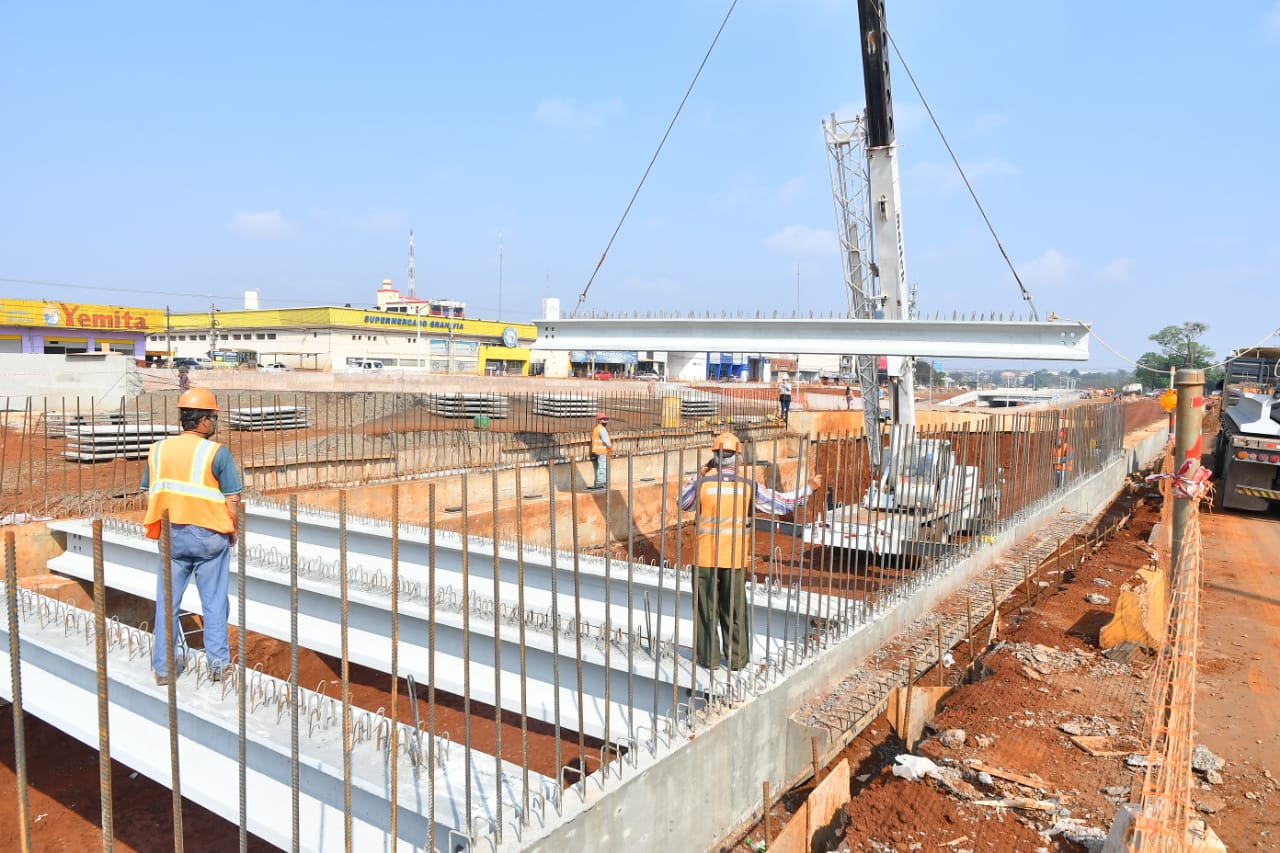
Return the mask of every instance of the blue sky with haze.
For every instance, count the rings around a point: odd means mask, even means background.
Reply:
[[[644,3],[438,3],[14,4],[0,38],[4,181],[0,201],[0,295],[193,310],[240,307],[243,289],[259,288],[263,307],[370,302],[381,278],[405,284],[408,229],[416,232],[418,296],[463,299],[474,317],[533,320],[545,295],[574,305],[729,5],[728,0]],[[1262,340],[1280,325],[1279,169],[1280,1],[1125,3],[1006,0],[984,3],[888,0],[888,25],[1041,312],[1091,321],[1099,337],[1129,358],[1154,347],[1146,337],[1164,325],[1197,319],[1211,326],[1204,342],[1218,353]],[[855,2],[847,0],[741,0],[587,298],[588,311],[843,311],[844,301],[821,118],[853,115],[863,103]],[[921,314],[1025,313],[1020,293],[895,56],[893,69],[908,279],[918,285]],[[1092,366],[1119,367],[1124,361],[1094,342]]]

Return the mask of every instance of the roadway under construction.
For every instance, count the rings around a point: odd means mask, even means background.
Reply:
[[[151,680],[149,610],[155,595],[155,544],[142,537],[130,496],[94,515],[29,524],[8,552],[6,658],[21,657],[21,675],[4,688],[25,709],[276,846],[295,849],[551,850],[709,848],[757,814],[762,782],[780,792],[883,708],[892,689],[912,682],[915,667],[869,665],[876,649],[944,597],[973,584],[1005,596],[1044,555],[1105,506],[1134,469],[1161,449],[1164,436],[1124,449],[1125,403],[1062,405],[999,414],[921,412],[917,435],[947,442],[982,486],[947,496],[954,503],[972,502],[964,528],[929,537],[912,525],[913,547],[893,553],[825,547],[795,534],[822,526],[834,506],[855,504],[872,478],[857,412],[809,411],[786,427],[769,418],[768,388],[757,400],[727,393],[717,420],[676,418],[648,391],[593,402],[621,414],[608,490],[585,493],[584,434],[567,429],[534,450],[530,431],[485,430],[482,464],[462,465],[454,430],[405,429],[421,399],[388,395],[354,419],[335,415],[332,432],[361,433],[360,452],[324,436],[326,398],[284,399],[316,421],[263,441],[260,432],[227,435],[252,482],[274,486],[286,466],[307,488],[254,488],[233,567],[232,623],[241,627],[235,677],[213,682],[198,646],[199,604],[193,590],[183,602],[193,634],[188,666],[171,693]],[[728,425],[747,439],[754,476],[781,489],[823,472],[831,492],[780,523],[760,523],[748,591],[752,617],[752,666],[739,672],[693,667],[690,519],[675,508],[675,495],[714,434]],[[1060,430],[1082,451],[1068,480],[1056,482],[1049,451]],[[356,457],[382,465],[388,454],[400,475],[337,480]],[[298,656],[321,655],[338,662],[336,677],[310,684]],[[861,687],[821,714],[821,695],[853,677]],[[249,409],[282,400],[227,392],[223,407]],[[163,422],[172,392],[159,392],[146,418]],[[938,630],[948,646],[964,640],[964,624]],[[50,594],[70,581],[81,581],[81,596]],[[403,452],[411,433],[418,462],[415,470]],[[919,660],[943,653],[930,642]],[[691,790],[690,778],[716,779]]]

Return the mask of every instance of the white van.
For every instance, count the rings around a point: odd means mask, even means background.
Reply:
[[[382,371],[384,367],[382,360],[368,359],[362,359],[354,362],[350,365],[352,369],[356,370],[371,371]]]

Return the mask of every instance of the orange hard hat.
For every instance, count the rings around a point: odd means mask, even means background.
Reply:
[[[202,388],[194,388],[186,391],[179,396],[177,403],[177,409],[189,409],[218,411],[218,406],[215,397],[209,390]]]
[[[737,436],[730,432],[723,432],[714,439],[712,446],[712,451],[721,451],[729,453],[739,453],[741,448],[741,443]]]
[[[596,420],[601,421],[608,420],[609,416],[605,413],[601,412],[596,415]]]

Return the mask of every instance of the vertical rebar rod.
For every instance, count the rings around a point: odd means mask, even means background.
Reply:
[[[347,504],[348,494],[346,489],[339,489],[338,496],[339,568],[340,602],[340,668],[342,715],[343,791],[344,814],[343,819],[343,846],[346,853],[352,853],[352,826],[351,793],[352,772],[351,701],[349,659],[349,592],[347,533]]]
[[[98,728],[99,774],[102,844],[104,853],[110,853],[114,846],[113,804],[112,799],[109,718],[109,699],[107,671],[107,651],[105,586],[102,529],[102,518],[96,518],[92,520],[93,558],[94,622]]]
[[[529,752],[528,729],[526,639],[524,557],[523,465],[518,463],[514,470],[515,485],[516,527],[517,617],[520,679],[520,712],[522,799],[521,820],[526,826],[529,819]]]
[[[290,672],[289,681],[290,737],[291,839],[293,853],[300,851],[300,786],[299,737],[299,637],[298,614],[299,595],[298,584],[298,501],[295,493],[289,499],[290,531]]]
[[[558,780],[554,788],[557,813],[562,813],[562,799],[560,771],[562,766],[560,682],[560,630],[558,584],[557,580],[558,568],[556,495],[557,487],[555,482],[554,463],[550,463],[548,472],[549,484],[548,494],[549,504],[549,547],[551,606],[552,671],[553,689],[553,741],[554,763]],[[571,462],[567,467],[571,486],[575,473]]]
[[[649,651],[653,658],[653,668],[651,718],[653,722],[650,735],[650,750],[655,752],[657,745],[657,728],[660,673],[660,660],[659,641],[663,634],[663,618],[666,557],[667,512],[668,502],[670,452],[664,449],[662,460],[662,476],[660,494],[657,559],[658,581],[656,612],[656,625],[653,632],[649,635]],[[676,679],[673,671],[673,684]]]
[[[436,483],[429,483],[427,492],[428,540],[428,752],[427,762],[428,812],[428,851],[436,851],[436,802],[434,785],[436,764],[435,752],[436,746],[435,696],[436,640],[436,609],[437,595],[436,574],[437,556],[436,543],[437,520]]]
[[[675,515],[675,530],[673,594],[673,631],[672,654],[672,714],[673,722],[678,722],[678,698],[680,675],[679,661],[680,657],[680,617],[681,607],[680,584],[682,561],[682,521],[678,506]],[[683,491],[685,447],[679,447],[677,459],[677,481]],[[679,492],[677,492],[677,502],[679,499]]]
[[[18,587],[15,536],[12,531],[5,531],[5,574],[7,619],[14,740],[18,835],[21,850],[25,853],[31,853],[28,784],[28,774],[24,716],[21,685],[21,665],[17,594]]]
[[[603,627],[604,663],[604,744],[601,761],[601,777],[606,775],[609,747],[612,742],[611,731],[611,681],[611,656],[613,644],[612,615],[612,553],[613,539],[610,529],[610,520],[611,466],[606,465],[606,484],[604,492],[603,524],[604,576],[604,623]],[[584,729],[580,713],[579,730]]]
[[[580,562],[579,523],[579,510],[577,497],[576,478],[571,478],[571,531],[573,570],[574,629],[575,648],[577,725],[578,765],[582,795],[586,794],[586,777],[587,773],[584,726],[585,706],[582,659],[581,569]]]
[[[635,658],[635,626],[634,621],[635,609],[633,601],[634,592],[635,534],[635,512],[627,512],[627,565],[626,586],[627,610],[627,723],[628,744],[635,746],[635,696],[634,692]],[[634,484],[635,478],[633,458],[630,454],[627,458],[627,508],[635,507]],[[630,757],[633,764],[638,758],[633,749]]]
[[[389,824],[390,844],[393,849],[398,845],[399,741],[400,722],[398,705],[399,689],[399,660],[398,656],[399,636],[399,618],[400,494],[399,483],[393,483],[391,490],[391,575],[390,604],[391,608],[390,665],[391,672],[390,725],[388,743],[390,779],[390,817]]]
[[[172,571],[171,523],[168,509],[162,513],[160,568],[162,575],[162,595],[164,610],[164,625],[161,642],[166,661],[166,684],[169,739],[174,851],[183,851],[182,802],[179,752],[176,685],[179,674],[175,667],[173,652],[179,627],[174,615],[175,607]]]
[[[242,500],[236,503],[237,557],[237,662],[238,666],[236,690],[237,711],[238,793],[238,840],[240,853],[247,853],[248,846],[247,783],[247,693],[246,689],[247,673],[246,565],[247,559],[246,524],[246,503]]]
[[[501,844],[503,821],[503,787],[502,754],[501,633],[502,601],[500,588],[501,580],[500,537],[498,525],[499,513],[499,485],[497,468],[491,468],[492,572],[493,625],[494,631],[493,644],[494,700],[493,704],[494,736],[494,774],[498,784],[495,799],[495,820],[497,841]]]
[[[472,825],[472,729],[470,683],[471,669],[470,646],[470,613],[471,607],[469,569],[469,476],[465,473],[460,477],[462,518],[461,523],[461,571],[463,686],[464,761],[465,824],[469,831]]]

